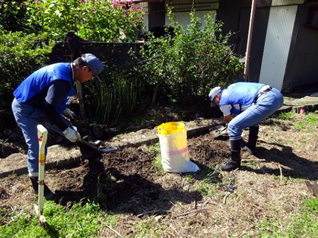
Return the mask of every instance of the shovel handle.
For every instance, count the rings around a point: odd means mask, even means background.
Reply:
[[[96,146],[82,139],[81,139],[78,141],[85,145],[97,151],[100,149]]]

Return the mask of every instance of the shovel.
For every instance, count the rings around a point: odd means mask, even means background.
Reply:
[[[116,147],[102,148],[100,149],[96,144],[96,143],[91,142],[84,140],[85,137],[79,140],[80,144],[79,146],[82,154],[84,158],[87,158],[91,156],[92,155],[96,155],[94,154],[99,153],[112,152],[117,150],[117,148]]]
[[[212,135],[214,139],[218,138],[222,136],[226,136],[227,132],[227,126],[220,125],[215,127],[209,132],[212,134]]]

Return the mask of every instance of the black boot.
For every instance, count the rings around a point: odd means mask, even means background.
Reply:
[[[216,167],[217,170],[228,171],[230,171],[240,167],[241,165],[241,159],[240,155],[241,145],[241,139],[237,139],[239,140],[230,140],[231,146],[231,150],[229,158],[225,163],[219,164]]]
[[[48,185],[44,185],[44,196],[46,200],[54,200],[54,196],[55,196],[53,192],[46,186]],[[32,185],[33,188],[35,193],[38,194],[38,177],[30,177],[30,178]]]
[[[258,136],[259,128],[260,127],[249,127],[249,136],[248,143],[242,143],[242,150],[247,152],[251,155],[255,154],[256,144]]]

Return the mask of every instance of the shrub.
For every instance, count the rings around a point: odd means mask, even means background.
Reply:
[[[86,40],[92,41],[115,42],[123,41],[124,42],[135,41],[137,29],[142,25],[144,13],[143,9],[138,7],[132,2],[127,1],[126,4],[121,4],[120,1],[98,0],[38,0],[36,1],[29,1],[26,3],[28,11],[29,21],[33,27],[37,24],[41,30],[50,34],[54,39],[58,40],[63,39],[67,31],[73,31],[80,37]]]
[[[47,62],[49,53],[51,52],[54,42],[47,40],[47,35],[45,34],[38,35],[32,34],[27,34],[20,32],[8,32],[0,31],[0,82],[1,80],[0,89],[0,109],[9,109],[13,98],[12,92],[24,78],[34,71],[42,66]]]
[[[191,13],[191,22],[185,31],[180,24],[172,19],[175,36],[168,35],[158,39],[152,38],[140,52],[146,62],[140,72],[146,75],[149,83],[156,86],[158,91],[165,94],[172,100],[186,105],[206,98],[210,89],[216,85],[225,86],[233,81],[242,75],[243,67],[238,58],[232,54],[231,48],[228,44],[229,34],[223,36],[221,33],[222,22],[213,22],[212,14],[205,15],[206,27],[199,22],[199,18],[195,17],[194,13]],[[157,96],[153,96],[153,103],[156,97]]]

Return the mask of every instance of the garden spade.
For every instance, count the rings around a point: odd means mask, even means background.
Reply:
[[[219,138],[217,137],[225,136],[227,133],[227,126],[219,125],[215,127],[209,132],[212,134],[212,135],[214,139]]]
[[[94,155],[97,153],[103,153],[116,151],[118,149],[115,147],[104,148],[100,148],[96,145],[99,143],[95,142],[90,142],[85,139],[87,137],[84,137],[79,140],[80,144],[79,146],[83,157],[85,158],[91,157],[89,156]]]

